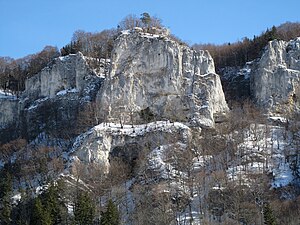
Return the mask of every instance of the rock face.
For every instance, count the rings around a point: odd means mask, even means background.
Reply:
[[[130,32],[126,31],[119,35],[114,44],[114,48],[110,62],[92,59],[85,57],[80,53],[57,58],[40,72],[32,77],[26,80],[25,89],[20,98],[12,101],[6,99],[5,104],[1,105],[0,123],[10,123],[10,121],[18,121],[17,132],[30,141],[43,132],[58,137],[77,135],[67,132],[76,128],[80,113],[88,103],[96,103],[93,107],[98,121],[119,122],[126,124],[143,124],[151,121],[168,120],[182,122],[191,126],[213,127],[217,117],[228,111],[219,77],[215,72],[213,60],[207,51],[201,51],[197,52],[182,44],[169,38],[168,33],[149,34],[137,29]],[[91,68],[89,60],[93,60],[93,65],[97,64],[97,68]],[[109,74],[106,69],[110,65]],[[68,135],[60,135],[66,131]]]
[[[103,123],[93,128],[87,132],[79,136],[74,143],[72,151],[73,158],[77,159],[86,164],[91,163],[98,163],[104,166],[108,171],[111,157],[118,157],[132,165],[132,161],[138,158],[138,157],[141,152],[148,153],[157,147],[175,143],[173,142],[187,143],[188,139],[190,136],[190,129],[186,126],[180,123],[172,123],[168,121],[157,121],[148,124],[136,125],[132,127],[131,125],[126,125],[121,128],[120,124],[108,123],[110,124]]]
[[[45,130],[48,134],[52,134],[59,137],[74,136],[77,123],[79,119],[79,112],[85,109],[85,105],[95,100],[98,91],[104,78],[102,69],[98,70],[101,74],[98,74],[93,70],[89,66],[85,57],[80,53],[56,58],[52,64],[45,68],[39,73],[26,81],[26,88],[23,94],[23,111],[22,115],[23,125],[22,130],[30,140]]]
[[[112,53],[111,68],[109,75],[105,81],[100,93],[98,95],[98,100],[102,113],[103,120],[114,121],[122,121],[125,123],[141,123],[151,119],[170,119],[174,121],[188,122],[192,125],[209,127],[214,125],[214,116],[224,113],[228,110],[219,77],[215,72],[213,60],[207,51],[203,51],[197,52],[184,45],[169,39],[165,36],[153,35],[136,31],[123,32],[116,40],[114,49]]]
[[[20,121],[18,120],[20,113],[20,106],[19,101],[16,96],[13,95],[9,93],[7,93],[0,91],[0,143],[4,143],[10,140],[18,137],[18,132],[16,132],[16,128],[19,124]]]
[[[17,99],[13,97],[9,96],[2,96],[2,98],[0,94],[0,128],[3,128],[15,122],[16,122],[16,118],[18,118],[19,106]]]
[[[80,53],[75,54],[57,58],[39,73],[26,80],[26,85],[25,90],[19,98],[9,95],[5,96],[3,93],[0,97],[0,112],[0,124],[2,127],[10,125],[10,129],[1,131],[1,137],[9,136],[9,133],[14,133],[30,140],[34,139],[38,135],[43,132],[58,137],[71,137],[76,135],[75,129],[80,118],[80,111],[84,111],[88,104],[94,101],[104,79],[104,61],[93,62],[99,66],[94,70],[89,66],[88,61],[93,59],[88,59]]]
[[[300,88],[300,37],[294,40],[289,42],[275,40],[270,42],[266,48],[261,58],[254,63],[251,73],[251,91],[259,106],[265,107],[272,111],[277,110],[281,111],[284,108],[292,106],[299,106]]]
[[[58,94],[65,90],[72,90],[80,93],[85,90],[90,83],[91,78],[95,78],[95,72],[88,66],[84,56],[80,53],[76,54],[72,54],[64,57],[59,57],[54,60],[51,65],[45,68],[38,74],[26,80],[25,87],[24,95],[31,99],[35,99],[43,97],[54,98]]]

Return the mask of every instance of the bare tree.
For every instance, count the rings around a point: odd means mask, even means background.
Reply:
[[[131,14],[127,16],[119,23],[118,28],[122,30],[129,30],[127,29],[131,30],[135,27],[140,27],[142,26],[142,22],[141,21],[136,15],[132,14]]]

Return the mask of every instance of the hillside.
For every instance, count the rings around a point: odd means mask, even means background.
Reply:
[[[111,32],[102,40],[110,43],[93,56],[94,50],[84,48],[80,38],[64,48],[62,54],[48,49],[40,54],[47,54],[49,62],[41,61],[37,66],[19,67],[19,71],[10,70],[10,76],[5,76],[0,95],[0,218],[2,224],[103,224],[105,220],[121,224],[257,224],[275,219],[278,224],[298,224],[300,212],[299,183],[300,170],[299,135],[299,103],[300,45],[299,38],[287,41],[269,40],[260,55],[245,64],[218,67],[217,72],[222,71],[222,78],[216,72],[214,59],[208,50],[195,50],[172,36],[168,30],[160,26],[156,27],[142,26]],[[246,85],[253,101],[241,100],[235,104],[231,99],[225,99],[221,79],[229,81],[231,91],[243,92]],[[29,71],[34,71],[24,77],[20,71]]]

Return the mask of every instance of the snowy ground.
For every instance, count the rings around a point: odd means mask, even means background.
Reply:
[[[32,110],[38,107],[40,103],[41,103],[48,100],[50,98],[46,97],[44,98],[42,98],[38,99],[32,103],[32,104],[28,109],[28,110]]]
[[[123,125],[116,123],[102,123],[94,127],[85,133],[77,137],[73,145],[73,151],[81,145],[83,140],[88,137],[88,136],[94,132],[101,133],[101,132],[105,132],[112,135],[126,135],[132,137],[141,136],[145,134],[145,133],[159,131],[169,132],[171,133],[176,130],[182,129],[188,131],[186,132],[190,131],[189,130],[188,126],[178,122],[162,121],[157,121],[150,123],[146,124],[134,125]],[[186,133],[186,137],[189,134],[187,133]]]
[[[248,175],[268,173],[273,176],[271,184],[271,188],[286,186],[293,181],[293,174],[286,154],[286,150],[290,142],[289,137],[286,133],[284,127],[267,125],[253,124],[248,129],[243,130],[243,140],[238,146],[237,155],[239,160],[234,160],[234,164],[232,163],[226,172],[228,180],[234,182],[242,180],[242,184],[248,185],[253,177]],[[170,187],[186,194],[190,199],[191,208],[188,207],[180,212],[177,212],[177,224],[190,224],[191,215],[193,219],[192,224],[201,224],[202,216],[200,206],[199,193],[195,186],[192,191],[188,186],[184,180],[188,178],[186,173],[177,168],[167,156],[167,152],[173,151],[175,149],[182,151],[186,150],[186,144],[178,143],[174,142],[167,145],[157,146],[147,155],[148,169],[156,172],[155,174],[159,176],[161,180],[169,180]],[[73,146],[73,151],[78,146],[82,144],[82,140],[93,132],[107,132],[113,135],[126,135],[133,137],[143,135],[147,132],[159,131],[170,132],[180,129],[187,130],[186,136],[190,130],[185,124],[167,121],[158,121],[152,123],[137,125],[124,125],[113,123],[103,123],[93,128],[89,131],[77,138]],[[211,154],[194,157],[193,172],[197,173],[206,168],[214,158]],[[134,178],[125,182],[123,186],[127,189],[124,201],[129,208],[129,212],[134,210],[134,205],[133,194],[130,187],[137,181]],[[74,177],[66,173],[65,175],[61,174],[60,176],[65,177],[65,181],[69,179],[71,184]],[[17,203],[20,199],[20,196],[17,192],[12,200]],[[73,213],[72,203],[68,207],[69,213]],[[222,189],[222,186],[211,187],[209,188]],[[69,158],[69,154],[65,153],[65,158]],[[40,190],[42,186],[37,188],[37,194]],[[123,219],[126,221],[127,215],[126,213]],[[161,191],[169,191],[167,188]],[[276,120],[279,118],[272,118]]]
[[[228,168],[228,173],[229,179],[233,180],[242,179],[245,185],[249,179],[248,174],[261,174],[265,172],[268,172],[272,174],[273,178],[272,187],[279,187],[288,185],[293,179],[293,177],[291,169],[285,154],[285,150],[289,141],[284,139],[285,133],[284,128],[275,126],[256,125],[252,124],[249,130],[245,132],[245,139],[243,143],[239,145],[239,149],[241,153],[241,160],[239,164],[234,167]]]
[[[234,182],[242,181],[242,185],[247,185],[254,181],[253,178],[255,174],[259,175],[264,173],[272,175],[271,188],[286,186],[293,181],[293,176],[285,151],[289,142],[284,127],[257,124],[252,124],[248,129],[243,130],[243,140],[238,146],[238,150],[237,155],[240,160],[234,160],[235,163],[230,166],[227,171],[228,180]],[[156,176],[163,180],[169,180],[170,187],[190,195],[191,191],[183,180],[188,179],[187,174],[181,171],[172,164],[166,154],[175,149],[182,151],[186,151],[186,145],[181,143],[171,143],[171,144],[156,147],[150,152],[147,159],[148,165],[148,169],[154,171]],[[160,121],[144,125],[124,125],[122,129],[120,124],[101,124],[92,129],[94,130],[110,132],[113,134],[118,134],[122,133],[131,136],[143,135],[147,132],[155,130],[165,130],[172,132],[172,125],[178,128],[189,129],[181,123],[171,123],[167,121]],[[200,209],[198,192],[195,186],[190,199],[191,211],[188,205],[185,210],[177,214],[177,224],[200,224],[203,217]],[[209,155],[195,157],[194,162],[193,171],[196,173],[205,167],[207,167],[214,156]],[[132,194],[129,190],[128,184],[128,199],[132,199]],[[210,187],[213,189],[222,189],[222,186]],[[164,191],[169,192],[166,188]],[[272,118],[276,120],[279,118]],[[192,215],[192,222],[190,221]]]
[[[138,136],[143,135],[147,132],[158,131],[166,131],[171,132],[175,130],[173,129],[184,129],[189,130],[189,128],[185,125],[181,123],[177,122],[163,121],[156,121],[151,123],[138,125],[124,125],[121,129],[121,124],[111,123],[103,123],[93,128],[94,129],[99,131],[100,130],[105,130],[112,133],[117,134],[125,134],[131,136]]]
[[[14,94],[9,91],[5,91],[1,89],[0,90],[0,100],[1,98],[4,99],[16,99],[17,98]]]
[[[56,93],[57,96],[61,96],[65,95],[69,93],[78,93],[79,91],[75,88],[71,89],[68,89],[62,90]]]
[[[250,182],[255,182],[253,175],[266,174],[271,174],[272,177],[271,182],[271,188],[276,188],[289,185],[294,179],[290,164],[287,158],[286,149],[290,148],[289,143],[291,142],[287,136],[284,128],[277,126],[256,125],[252,124],[249,129],[244,130],[244,140],[238,147],[240,161],[238,161],[227,170],[227,176],[230,181],[239,183],[241,180],[243,185],[250,185]],[[191,214],[193,219],[191,224],[201,224],[201,220],[203,216],[201,213],[199,202],[197,189],[193,189],[193,197],[191,197],[191,211],[188,206],[182,213],[177,214],[177,220],[178,224],[190,224]],[[194,171],[196,172],[210,163],[208,162],[213,159],[214,156],[209,155],[195,159],[194,166]],[[156,160],[152,160],[163,169],[166,167],[166,163],[161,162],[164,158],[162,155],[163,148],[159,148],[152,153]],[[178,187],[187,192],[189,191],[184,187],[180,187],[182,183],[177,183]],[[211,187],[214,189],[223,189],[222,186]]]

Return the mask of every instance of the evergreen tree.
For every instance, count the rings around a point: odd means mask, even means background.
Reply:
[[[75,224],[80,225],[88,225],[93,224],[93,222],[95,214],[95,205],[91,198],[87,192],[81,192],[77,194],[77,198],[75,202],[74,214],[75,218]]]
[[[58,191],[58,187],[53,184],[52,183],[49,187],[49,189],[45,193],[43,197],[44,197],[44,205],[46,206],[45,210],[49,212],[52,220],[55,224],[59,224],[61,221],[61,214],[62,210],[60,206],[59,196]]]
[[[264,203],[263,213],[264,217],[264,224],[269,225],[276,225],[276,220],[270,205],[269,203]]]
[[[82,48],[80,41],[71,41],[70,44],[68,44],[61,49],[60,52],[61,50],[61,55],[64,56],[71,54],[75,54],[81,50]]]
[[[111,201],[113,200],[109,200],[106,211],[101,214],[101,219],[100,224],[103,225],[119,225],[120,223],[119,213],[117,208],[113,202]]]
[[[4,168],[1,172],[0,175],[0,221],[3,223],[0,223],[4,225],[6,224],[10,224],[11,218],[11,209],[12,211],[11,201],[12,185],[12,181],[10,173]]]
[[[2,221],[1,225],[6,225],[10,224],[11,218],[11,211],[12,209],[9,196],[4,196],[6,197],[2,199],[2,207],[0,217],[0,221]]]
[[[269,32],[269,41],[273,40],[278,39],[278,36],[277,29],[274,25],[271,30]]]
[[[145,27],[148,27],[148,29],[151,23],[151,15],[150,17],[149,13],[145,12],[142,14],[141,13],[141,18],[140,18]]]
[[[42,202],[40,197],[37,197],[34,201],[33,209],[31,219],[31,223],[29,224],[36,225],[52,225],[53,223],[53,222],[51,218],[51,214],[47,208],[48,207],[43,206]]]
[[[30,190],[28,190],[20,189],[19,191],[21,194],[21,198],[18,204],[13,210],[12,221],[13,224],[20,225],[26,225],[30,224],[30,218],[32,211],[32,202],[29,196],[30,196],[29,192],[26,192]]]
[[[5,167],[0,173],[0,199],[4,198],[7,195],[11,193],[12,187],[12,180],[11,175],[7,170]]]
[[[53,184],[51,184],[48,189],[34,200],[32,213],[31,218],[32,225],[33,224],[61,224],[63,216],[66,211],[66,207],[60,199],[59,195],[58,186]]]

